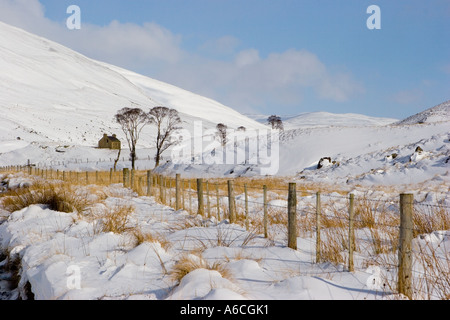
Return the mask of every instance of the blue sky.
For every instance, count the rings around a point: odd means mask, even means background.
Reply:
[[[359,113],[373,116],[403,118],[450,99],[450,0],[387,0],[383,1],[347,0],[109,0],[0,0],[0,20],[23,28],[61,43],[93,58],[112,63],[212,98],[243,113],[293,115],[305,112],[324,111],[339,113]],[[67,6],[75,4],[81,8],[81,30],[68,30],[65,26]],[[381,10],[381,30],[369,30],[365,24],[370,15],[366,11],[370,5],[378,5]]]

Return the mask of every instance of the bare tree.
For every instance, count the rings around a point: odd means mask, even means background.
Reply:
[[[222,123],[218,123],[216,127],[219,140],[222,146],[225,146],[227,142],[227,131],[228,127],[224,124]]]
[[[275,115],[271,115],[268,119],[268,125],[269,123],[272,127],[272,129],[278,129],[282,131],[284,128],[282,121],[280,117]]]
[[[117,157],[114,161],[114,172],[115,172],[117,168],[117,164],[120,159],[121,149],[121,147],[118,151]]]
[[[181,120],[178,113],[176,109],[170,109],[166,107],[159,106],[151,109],[148,115],[149,115],[152,124],[155,124],[157,128],[157,135],[155,143],[156,148],[155,163],[155,168],[158,167],[160,162],[162,153],[170,147],[178,143],[179,141],[171,138],[173,132],[181,128],[179,125],[181,124]]]
[[[120,124],[123,131],[126,137],[130,150],[130,154],[132,165],[132,169],[135,170],[136,150],[136,145],[139,139],[142,129],[148,124],[150,120],[148,116],[144,111],[139,108],[130,108],[126,107],[118,111],[115,117],[116,122]]]

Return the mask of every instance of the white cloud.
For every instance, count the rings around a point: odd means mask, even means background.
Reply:
[[[0,0],[0,20],[28,31],[55,41],[67,46],[92,58],[119,65],[125,67],[137,69],[144,64],[153,64],[176,63],[183,53],[180,47],[181,37],[154,23],[146,23],[142,25],[113,21],[109,24],[101,27],[81,22],[81,30],[69,30],[64,23],[56,23],[46,18],[44,14],[44,8],[38,0]]]
[[[178,62],[181,58],[183,54],[180,48],[181,37],[173,34],[166,29],[154,23],[146,23],[141,26],[129,23],[121,23],[117,21],[112,21],[109,25],[102,27],[87,24],[83,24],[82,29],[78,31],[70,31],[65,32],[66,36],[62,41],[82,52],[92,58],[127,67],[137,69],[142,65],[155,63],[164,64],[173,64]]]
[[[40,2],[36,0],[0,0],[0,20],[8,24],[22,28],[31,32],[35,32],[39,33],[46,29],[51,28],[52,23],[48,20],[44,18],[44,8]]]
[[[364,93],[365,91],[364,87],[359,83],[354,80],[350,74],[346,73],[339,73],[337,74],[327,74],[319,86],[317,90],[320,98],[333,101],[340,102],[345,102],[351,99],[353,96]]]
[[[235,53],[236,48],[240,44],[240,40],[235,37],[231,36],[224,36],[217,39],[210,40],[201,45],[199,49],[202,52],[216,56],[227,56]]]
[[[235,57],[235,63],[238,68],[242,68],[247,66],[252,65],[261,61],[261,59],[257,50],[253,49],[249,49],[239,52]]]
[[[278,107],[282,104],[292,106],[299,106],[304,99],[305,95],[311,92],[319,99],[341,102],[349,100],[355,95],[364,92],[364,88],[347,73],[330,73],[324,63],[314,54],[305,50],[289,50],[283,53],[273,53],[263,59],[256,49],[248,49],[237,53],[232,61],[205,60],[201,57],[191,55],[179,65],[166,69],[161,76],[167,81],[171,80],[177,85],[202,94],[208,95],[232,107],[242,110],[250,110],[259,106],[264,107]]]

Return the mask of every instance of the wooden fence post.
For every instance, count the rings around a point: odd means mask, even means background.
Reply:
[[[191,181],[189,178],[188,183],[188,188],[189,192],[188,190],[189,196],[189,211],[191,215],[192,213],[192,196],[191,192],[192,193],[191,185]]]
[[[176,195],[175,207],[176,211],[180,210],[181,208],[181,201],[180,184],[180,174],[176,174],[176,179],[175,183]]]
[[[288,247],[292,249],[297,250],[297,230],[296,223],[297,225],[296,212],[297,203],[296,188],[296,183],[289,183],[288,204]]]
[[[162,201],[164,200],[163,183],[163,176],[161,175],[159,175],[157,180],[159,184],[159,196],[161,203],[165,203]]]
[[[130,181],[131,189],[135,191],[136,191],[135,178],[135,169],[131,169],[131,177],[130,179],[131,183]]]
[[[204,217],[204,211],[203,192],[203,179],[199,178],[201,179],[197,179],[197,185],[198,203],[198,207],[197,214],[202,215],[200,216]]]
[[[216,188],[216,200],[217,204],[216,202],[217,208],[217,220],[220,221],[221,221],[220,214],[220,205],[219,188],[218,183],[215,184]]]
[[[247,184],[244,184],[245,202],[245,227],[248,232],[249,229],[249,216],[248,199]]]
[[[348,262],[348,271],[350,272],[354,271],[354,267],[353,252],[355,248],[354,231],[354,194],[350,194],[349,197],[349,225],[348,246],[349,253]]]
[[[161,178],[162,188],[162,200],[163,204],[166,204],[167,202],[167,188],[168,184],[167,183],[168,179],[166,177],[162,176]]]
[[[229,215],[230,223],[234,223],[236,218],[235,206],[235,202],[234,191],[233,181],[229,180],[228,181],[228,191],[229,209]]]
[[[267,187],[265,184],[263,187],[263,205],[264,211],[263,209],[264,214],[263,218],[264,236],[266,238],[268,238],[268,210],[267,191]]]
[[[316,195],[316,263],[320,263],[321,261],[320,243],[321,243],[320,235],[321,223],[321,216],[320,218],[321,212],[321,197],[320,192],[317,192]]]
[[[147,196],[150,197],[151,197],[152,193],[151,195],[152,180],[151,171],[149,171],[151,170],[147,171]]]
[[[406,296],[410,299],[412,299],[412,250],[413,228],[413,203],[414,199],[412,194],[400,194],[400,224],[399,247],[398,257],[399,261],[398,278],[398,291]]]
[[[172,207],[172,181],[170,177],[168,177],[166,181],[165,188],[166,186],[166,192],[168,196],[169,200],[169,206]]]
[[[182,208],[184,211],[186,206],[185,203],[185,181],[183,178],[181,181],[182,203]]]
[[[124,188],[128,188],[129,186],[129,170],[128,168],[124,168],[123,171],[123,184]]]
[[[209,188],[209,184],[207,180],[206,183],[206,190],[207,206],[207,210],[208,218],[211,218],[211,210],[210,199]]]
[[[143,193],[143,178],[141,175],[138,180],[138,184],[137,189],[138,195],[142,195]]]

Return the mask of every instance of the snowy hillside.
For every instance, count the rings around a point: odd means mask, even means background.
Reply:
[[[311,112],[293,116],[280,116],[282,120],[285,130],[302,128],[321,127],[340,126],[338,127],[361,126],[375,126],[391,124],[398,121],[397,119],[374,117],[370,117],[365,115],[348,113],[349,114],[337,114],[326,112]],[[268,115],[253,115],[249,114],[247,116],[263,124],[267,124]]]
[[[19,139],[28,142],[36,141],[89,146],[96,145],[104,132],[115,133],[121,138],[121,132],[113,120],[114,115],[120,108],[138,106],[145,110],[160,105],[177,109],[185,123],[190,124],[195,120],[201,120],[204,127],[212,127],[221,121],[233,129],[242,126],[249,128],[258,128],[262,125],[217,102],[173,86],[119,68],[95,61],[53,42],[0,22],[0,88],[1,92],[0,97],[0,141],[13,141]],[[141,140],[142,146],[147,146],[152,132],[148,129]]]
[[[109,169],[118,152],[94,148],[103,133],[115,133],[124,141],[122,133],[112,119],[116,111],[123,107],[138,106],[146,109],[160,104],[180,111],[184,127],[192,136],[205,134],[204,129],[211,129],[221,122],[233,130],[241,126],[265,133],[267,116],[245,116],[217,102],[162,82],[123,69],[90,59],[58,44],[0,22],[0,67],[2,71],[0,75],[0,166],[26,164],[29,159],[32,163],[62,170],[80,170]],[[345,183],[418,183],[431,180],[448,181],[449,145],[449,101],[399,122],[394,119],[378,118],[355,114],[334,114],[323,112],[307,113],[283,119],[285,129],[273,150],[265,144],[252,154],[249,149],[257,144],[252,136],[247,144],[229,144],[244,152],[245,157],[222,163],[207,161],[213,151],[219,158],[227,154],[219,149],[205,148],[212,140],[203,139],[200,154],[185,153],[183,161],[175,161],[170,151],[164,155],[164,164],[159,170],[167,174],[181,173],[187,176],[215,176],[224,177],[265,175],[261,168],[268,165],[274,168],[270,174],[293,176],[306,180]],[[150,142],[155,130],[147,127],[138,146],[138,169],[153,169],[153,152]],[[122,153],[118,169],[129,165],[127,151]],[[319,170],[317,166],[321,158],[328,158],[332,161]],[[203,131],[197,132],[192,128],[199,119]],[[415,149],[420,146],[424,152],[416,156]],[[189,138],[185,144],[190,151]]]
[[[450,122],[450,100],[447,101],[442,103],[436,106],[409,117],[396,123],[396,124],[401,125],[421,124],[425,123],[442,122]]]
[[[306,128],[286,131],[281,134],[279,144],[278,163],[271,164],[277,166],[277,176],[295,177],[303,181],[333,183],[342,185],[403,185],[427,183],[436,184],[448,184],[450,180],[450,149],[449,122],[442,122],[423,125],[405,126],[391,125],[387,126]],[[241,161],[241,163],[221,165],[188,165],[182,166],[172,163],[167,163],[157,170],[167,174],[179,173],[191,176],[217,176],[222,177],[245,176],[258,176],[263,165],[252,165]],[[323,158],[329,158],[331,162],[326,162],[322,168],[318,168],[319,161]],[[419,146],[422,150],[415,152]]]
[[[334,181],[344,183],[351,181],[356,183],[395,184],[402,184],[417,183],[432,179],[450,181],[448,160],[450,156],[448,122],[417,126],[395,126],[328,128],[321,128],[299,129],[285,133],[280,149],[280,174],[291,175],[295,174],[304,179],[329,182]],[[318,169],[319,160],[326,157],[331,158],[331,163],[327,163],[323,168]],[[423,150],[420,154],[416,153],[417,146]],[[287,154],[295,155],[294,159],[286,157]]]
[[[278,176],[294,177],[301,181],[332,183],[343,185],[400,185],[427,184],[449,184],[450,150],[449,121],[444,117],[439,121],[412,125],[394,124],[392,119],[365,118],[360,115],[354,115],[353,119],[348,115],[343,115],[340,122],[331,120],[339,116],[328,116],[323,113],[315,113],[313,117],[297,117],[296,129],[286,129],[280,135],[276,167]],[[202,175],[213,176],[257,176],[262,165],[251,165],[244,161],[233,165],[181,166],[169,163],[158,169],[163,172],[173,174],[174,172],[196,176]],[[318,165],[322,158],[327,159],[320,169]],[[308,123],[308,119],[318,119]],[[384,121],[392,124],[383,125]],[[438,107],[429,110],[442,109]]]
[[[115,133],[124,140],[112,118],[122,107],[139,106],[145,109],[160,105],[178,109],[191,138],[201,137],[200,149],[193,157],[189,138],[175,148],[186,147],[187,153],[168,152],[156,172],[171,175],[181,172],[182,178],[255,176],[278,175],[286,182],[311,182],[308,191],[298,191],[296,206],[298,220],[297,249],[288,248],[287,214],[287,190],[270,187],[268,204],[263,189],[252,186],[243,194],[236,184],[235,205],[242,217],[245,205],[247,228],[230,219],[233,196],[217,189],[212,203],[208,189],[206,196],[209,216],[201,216],[195,189],[182,183],[182,209],[168,207],[179,200],[170,187],[154,186],[147,189],[146,197],[109,179],[105,186],[94,185],[87,174],[87,185],[68,184],[20,173],[0,172],[0,300],[20,298],[82,300],[110,299],[181,300],[298,300],[305,299],[347,300],[404,299],[396,291],[398,249],[399,243],[384,229],[398,229],[398,192],[405,189],[415,195],[414,207],[439,218],[449,208],[450,162],[449,101],[402,121],[351,114],[310,113],[284,119],[285,130],[268,133],[265,116],[250,118],[212,100],[133,72],[90,59],[62,46],[0,22],[0,166],[33,164],[41,168],[71,171],[110,170],[118,151],[94,148],[103,133]],[[449,298],[448,282],[432,284],[430,278],[446,278],[450,243],[450,231],[438,229],[417,234],[411,247],[415,260],[413,270],[415,296],[421,299]],[[353,192],[358,212],[355,234],[355,270],[346,269],[351,246],[344,239],[348,228],[343,219],[349,213],[348,198],[342,191]],[[149,142],[154,133],[148,126],[138,146],[137,169],[153,169],[152,150]],[[215,134],[204,130],[214,128],[220,122],[233,129],[243,126],[237,139],[231,135],[224,147],[209,139]],[[443,262],[445,273],[429,276],[430,265],[422,250],[431,250],[438,266]],[[317,212],[324,217],[322,247],[318,247]],[[128,153],[124,149],[117,168],[129,167]],[[322,209],[318,210],[316,191],[334,185],[322,194]],[[51,201],[72,212],[54,212]],[[363,223],[363,210],[369,211],[371,227]],[[267,219],[269,223],[267,238],[262,233]],[[49,194],[50,203],[38,197]],[[438,228],[445,224],[431,220]],[[165,205],[159,201],[169,195]],[[201,120],[200,131],[194,123]],[[168,312],[181,312],[170,307]],[[325,259],[334,255],[338,260]]]

